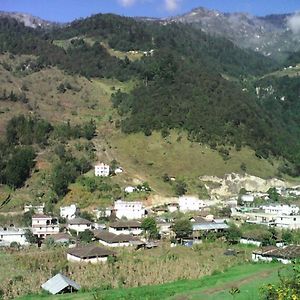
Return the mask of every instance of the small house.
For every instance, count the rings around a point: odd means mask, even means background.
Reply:
[[[75,218],[77,213],[78,213],[78,209],[76,205],[75,204],[71,204],[73,205],[62,207],[60,207],[60,217],[67,219],[73,219]]]
[[[41,287],[46,291],[53,295],[77,292],[80,288],[80,286],[74,281],[59,273],[60,274],[57,274],[42,285]]]
[[[106,164],[102,163],[98,163],[100,164],[95,165],[95,176],[104,177],[108,177],[110,173],[110,166]]]
[[[83,232],[86,230],[91,230],[92,228],[92,222],[83,218],[77,217],[76,218],[69,220],[68,219],[67,227],[69,230],[73,230],[77,232],[77,235],[79,232]]]
[[[28,243],[25,236],[25,230],[21,229],[13,228],[1,228],[0,231],[0,246],[10,246],[11,243],[15,242],[21,245],[27,245]]]
[[[140,219],[145,216],[145,210],[142,202],[129,202],[120,200],[116,200],[114,204],[114,210],[116,214],[116,217],[119,219],[125,218],[129,220]]]
[[[49,235],[53,235],[59,233],[59,228],[58,219],[51,216],[49,216],[42,214],[37,214],[32,216],[32,230],[33,234],[39,238],[44,238],[48,236]]]
[[[118,221],[120,222],[115,222],[110,224],[108,230],[110,232],[118,235],[121,234],[131,234],[137,236],[142,234],[141,222],[137,221]]]
[[[67,251],[67,260],[71,262],[87,262],[91,263],[106,262],[109,256],[115,256],[115,252],[112,251],[92,244],[91,245],[85,246],[80,246],[72,248]]]

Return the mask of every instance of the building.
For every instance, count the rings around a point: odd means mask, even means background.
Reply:
[[[132,186],[128,186],[126,187],[125,187],[124,191],[127,193],[132,193],[137,190],[136,189],[136,188]]]
[[[32,230],[33,234],[39,238],[44,238],[48,236],[49,235],[53,235],[59,233],[59,228],[58,219],[53,217],[41,214],[37,214],[37,215],[32,216]]]
[[[279,215],[295,215],[299,213],[299,207],[295,205],[276,204],[272,204],[274,205],[266,205],[261,207],[261,209],[263,209],[265,213]]]
[[[192,211],[198,211],[207,206],[204,201],[192,196],[180,196],[179,199],[178,204],[179,202],[179,211],[183,212]]]
[[[292,261],[300,258],[300,246],[292,245],[288,246],[287,246],[280,248],[278,248],[273,246],[262,248],[261,250],[255,251],[252,252],[252,260],[256,262],[261,261],[266,261],[270,262],[274,260],[278,261],[284,264],[287,264],[292,262]]]
[[[274,226],[285,229],[299,229],[300,227],[300,215],[280,215],[275,218]]]
[[[172,229],[173,223],[165,222],[159,222],[158,224],[157,222],[158,231],[161,237],[164,238],[169,238],[175,236],[175,234]]]
[[[118,235],[121,234],[131,234],[137,236],[142,234],[142,232],[141,223],[137,221],[121,221],[119,222],[115,222],[110,224],[108,230],[110,232]]]
[[[46,291],[53,295],[77,292],[80,288],[80,287],[77,283],[63,275],[59,273],[53,277],[43,284],[42,285],[41,287]]]
[[[144,244],[143,242],[136,237],[135,237],[131,235],[124,234],[120,234],[118,235],[105,230],[96,230],[98,231],[94,231],[94,235],[97,240],[103,245],[109,247],[123,247],[136,246]]]
[[[128,202],[120,200],[116,200],[114,204],[114,210],[116,214],[116,217],[119,219],[125,218],[129,220],[140,219],[145,216],[145,210],[143,206],[142,202]]]
[[[106,262],[109,256],[115,256],[115,252],[112,251],[92,244],[87,246],[73,247],[75,248],[68,249],[67,254],[67,260],[71,262],[86,262],[91,263]]]
[[[24,213],[29,212],[27,211],[32,211],[36,214],[43,214],[44,212],[45,204],[43,203],[42,205],[38,205],[34,206],[32,204],[28,205],[25,205],[24,208]]]
[[[108,177],[110,173],[110,166],[106,164],[102,163],[98,163],[100,164],[95,165],[95,176]]]
[[[77,235],[79,232],[83,232],[86,230],[90,230],[92,229],[92,225],[93,223],[91,221],[78,217],[75,218],[70,220],[69,219],[67,223],[67,227],[69,230],[73,230],[77,232]]]
[[[74,244],[75,242],[75,238],[74,238],[70,235],[66,233],[59,233],[50,236],[46,238],[49,239],[53,239],[53,242],[56,244]]]
[[[21,245],[25,245],[29,244],[26,239],[25,235],[25,231],[24,229],[10,228],[1,228],[0,231],[0,246],[10,246],[11,243],[15,242]]]
[[[67,219],[73,219],[75,218],[77,213],[78,213],[78,209],[76,205],[74,204],[69,205],[71,206],[60,207],[60,217]]]
[[[241,195],[241,201],[246,203],[250,203],[254,202],[255,198],[254,195],[250,194],[243,194],[245,195]]]

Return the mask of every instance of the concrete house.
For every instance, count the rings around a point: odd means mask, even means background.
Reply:
[[[78,217],[75,218],[70,220],[68,220],[67,224],[67,228],[70,230],[74,230],[78,233],[77,234],[80,232],[84,232],[86,230],[90,230],[92,229],[92,225],[93,223],[91,221]]]
[[[100,164],[95,165],[95,176],[106,177],[108,177],[110,173],[110,166],[106,164],[102,163],[98,163]]]
[[[43,214],[44,212],[45,205],[44,203],[40,205],[35,205],[29,204],[31,205],[25,205],[24,208],[24,213],[25,213],[32,210],[36,214]]]
[[[280,215],[275,218],[275,220],[274,225],[277,227],[287,229],[299,229],[300,227],[300,215]]]
[[[263,209],[265,213],[279,215],[294,215],[298,214],[300,210],[298,206],[294,205],[275,204],[271,205],[266,205],[261,207],[261,209]]]
[[[198,197],[190,196],[180,196],[179,199],[178,204],[179,202],[179,211],[183,212],[194,211],[198,211],[207,206],[204,201],[197,198]]]
[[[91,245],[85,246],[81,246],[69,249],[67,252],[67,260],[71,262],[84,262],[91,263],[106,262],[109,256],[114,256],[115,252],[92,244]]]
[[[74,219],[79,210],[78,209],[76,205],[74,204],[69,205],[71,206],[60,207],[60,217],[67,219]]]
[[[77,283],[63,275],[59,273],[60,274],[57,274],[42,285],[41,287],[46,291],[53,295],[77,292],[80,288],[80,287]]]
[[[24,229],[10,228],[0,228],[0,246],[11,246],[9,245],[13,242],[15,242],[21,245],[25,245],[29,244],[26,239],[25,235],[25,231]]]
[[[293,260],[298,259],[300,258],[300,246],[292,245],[288,246],[287,246],[280,248],[278,248],[273,246],[262,248],[261,250],[255,251],[252,252],[252,260],[256,262],[261,261],[266,261],[271,262],[272,260],[276,260],[284,264],[288,264],[292,262]]]
[[[137,221],[118,221],[120,222],[115,222],[110,224],[108,228],[108,231],[115,234],[119,235],[120,234],[125,234],[129,235],[129,234],[137,236],[142,234],[142,232],[141,223]]]
[[[145,216],[145,210],[143,206],[142,202],[129,202],[120,200],[116,200],[114,204],[114,210],[116,214],[116,217],[119,219],[125,218],[129,220],[140,219]]]
[[[97,240],[103,245],[109,247],[122,247],[137,246],[143,244],[144,244],[141,240],[136,237],[131,235],[121,234],[118,235],[105,230],[96,230],[98,231],[94,231],[94,235]]]
[[[32,230],[33,234],[39,238],[44,238],[48,236],[49,235],[53,235],[59,233],[59,227],[58,220],[57,218],[41,214],[37,214],[37,215],[32,216]]]

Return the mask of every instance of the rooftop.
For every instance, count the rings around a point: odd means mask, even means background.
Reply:
[[[76,217],[76,218],[68,220],[68,224],[73,225],[91,225],[92,223],[92,222],[86,219],[80,217]]]
[[[92,244],[93,245],[83,246],[77,247],[69,249],[67,252],[68,254],[81,258],[89,258],[102,257],[106,257],[111,255],[115,255],[115,252],[106,249]]]
[[[137,221],[118,221],[120,222],[115,222],[110,224],[109,226],[112,228],[140,228],[141,226],[141,222]]]
[[[117,235],[113,233],[109,232],[105,230],[95,230],[94,233],[94,235],[97,239],[102,240],[108,243],[119,243],[135,241],[139,241],[139,239],[131,235],[127,235],[123,234]]]
[[[300,246],[296,245],[292,245],[281,248],[273,247],[266,248],[262,248],[260,251],[255,251],[252,253],[259,254],[260,254],[267,257],[271,257],[287,259],[295,259],[300,258]]]

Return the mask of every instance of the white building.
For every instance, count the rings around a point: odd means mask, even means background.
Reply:
[[[204,201],[197,198],[198,197],[190,196],[182,196],[180,197],[179,198],[179,211],[183,212],[192,211],[198,211],[207,206]]]
[[[299,207],[298,207],[295,205],[291,205],[277,204],[279,205],[273,204],[275,205],[268,205],[260,207],[265,211],[265,213],[280,215],[295,215],[299,213]]]
[[[254,195],[250,194],[246,194],[241,196],[241,201],[243,202],[252,203],[255,199]]]
[[[118,219],[125,218],[129,220],[140,219],[145,216],[145,210],[143,206],[142,202],[128,202],[120,200],[116,200],[114,204],[114,211],[116,212],[116,216]]]
[[[91,230],[92,228],[92,222],[88,220],[78,217],[75,218],[70,220],[68,220],[67,228],[70,230],[73,230],[77,232],[77,235],[79,232],[83,232],[86,230]]]
[[[78,210],[75,204],[71,204],[73,205],[62,207],[60,207],[60,216],[63,218],[70,219],[74,219],[76,216],[76,212],[77,214]]]
[[[112,223],[109,225],[108,231],[115,234],[124,234],[126,235],[131,234],[137,236],[137,235],[141,235],[142,233],[141,223],[137,221],[122,221],[118,222]]]
[[[275,226],[278,227],[286,229],[299,229],[300,227],[300,215],[280,215],[275,218]]]
[[[39,214],[32,216],[32,230],[33,234],[40,238],[45,238],[46,236],[55,234],[59,233],[59,228],[58,219],[53,217],[40,214]]]
[[[42,214],[44,213],[44,209],[45,205],[44,202],[42,205],[38,205],[34,206],[31,204],[29,205],[25,205],[24,208],[24,213],[25,213],[32,210],[32,212],[33,210],[35,214]]]
[[[110,166],[106,164],[102,163],[98,163],[100,164],[95,165],[95,176],[108,177],[110,173]]]
[[[93,263],[106,262],[108,258],[108,256],[113,256],[116,254],[113,251],[96,246],[92,244],[92,245],[87,246],[83,247],[76,247],[72,248],[67,251],[67,260],[73,262],[82,262]]]
[[[26,239],[25,234],[25,230],[21,229],[13,228],[1,228],[0,231],[0,245],[3,246],[11,246],[9,245],[13,242],[15,242],[21,245],[25,245],[29,244]]]
[[[133,193],[136,189],[137,188],[130,186],[128,186],[123,190],[127,193]]]

